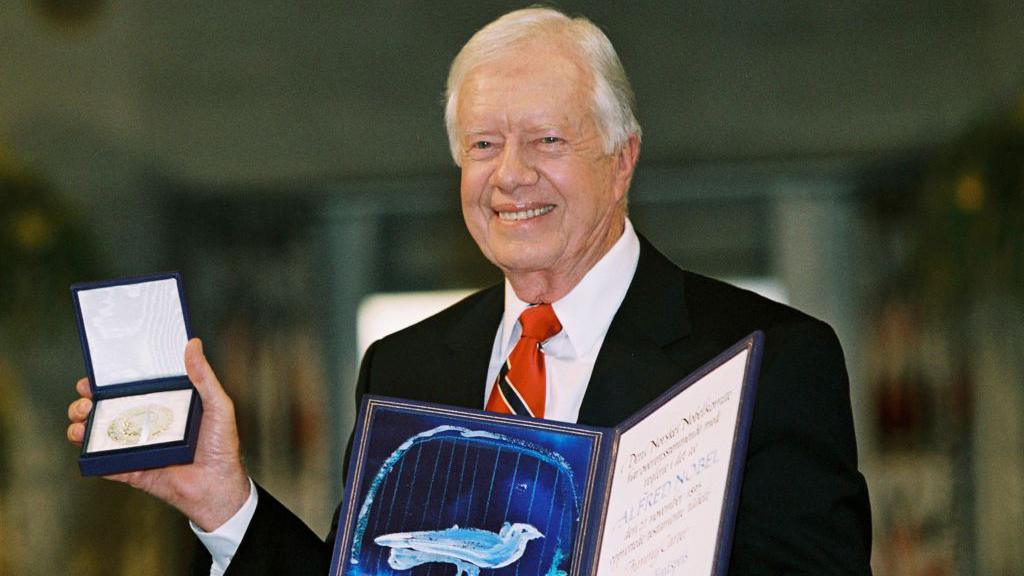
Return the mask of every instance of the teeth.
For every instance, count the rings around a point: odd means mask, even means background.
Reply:
[[[554,209],[554,205],[548,205],[540,208],[522,210],[511,212],[497,212],[501,220],[508,221],[515,221],[528,219],[545,214]]]

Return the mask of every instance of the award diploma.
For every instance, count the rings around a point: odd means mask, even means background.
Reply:
[[[723,530],[722,519],[729,493],[730,476],[747,355],[739,353],[682,392],[634,422],[630,428],[621,433],[611,482],[596,575],[611,576],[628,572],[657,575],[684,574],[713,574]]]
[[[372,396],[365,396],[357,422],[330,573],[335,576],[454,574],[502,574],[526,576],[614,576],[624,574],[724,576],[727,568],[764,335],[757,332],[734,345],[616,428],[601,428]]]

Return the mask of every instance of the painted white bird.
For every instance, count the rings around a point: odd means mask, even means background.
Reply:
[[[524,554],[528,541],[544,536],[531,524],[505,522],[498,533],[476,528],[461,528],[457,525],[442,530],[395,533],[378,536],[373,542],[391,548],[388,563],[391,568],[398,570],[410,569],[422,564],[432,562],[451,563],[457,568],[454,576],[478,576],[481,568],[500,568],[516,562]]]

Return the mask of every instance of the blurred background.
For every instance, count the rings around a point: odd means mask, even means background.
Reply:
[[[443,131],[441,96],[448,63],[473,32],[511,6],[504,2],[377,2],[311,1],[133,2],[109,0],[1,0],[0,5],[0,574],[178,574],[192,552],[187,523],[175,511],[117,484],[78,476],[76,450],[65,441],[66,407],[84,370],[68,289],[70,283],[166,270],[182,271],[194,327],[238,409],[244,452],[252,474],[323,535],[342,489],[341,460],[354,412],[351,398],[361,343],[460,292],[499,280],[465,232],[457,207],[457,179]],[[871,488],[875,539],[873,566],[877,576],[1024,575],[1024,104],[1024,7],[1018,0],[794,1],[786,2],[556,3],[601,25],[615,44],[635,87],[645,139],[631,197],[631,217],[637,227],[683,267],[753,287],[827,320],[837,329],[847,354],[863,471]]]

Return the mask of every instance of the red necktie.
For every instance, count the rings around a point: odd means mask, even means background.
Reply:
[[[500,413],[526,415],[540,418],[544,417],[545,399],[545,359],[540,345],[563,329],[549,303],[529,307],[522,312],[519,319],[522,328],[520,338],[500,370],[495,384],[486,405],[486,410]]]

